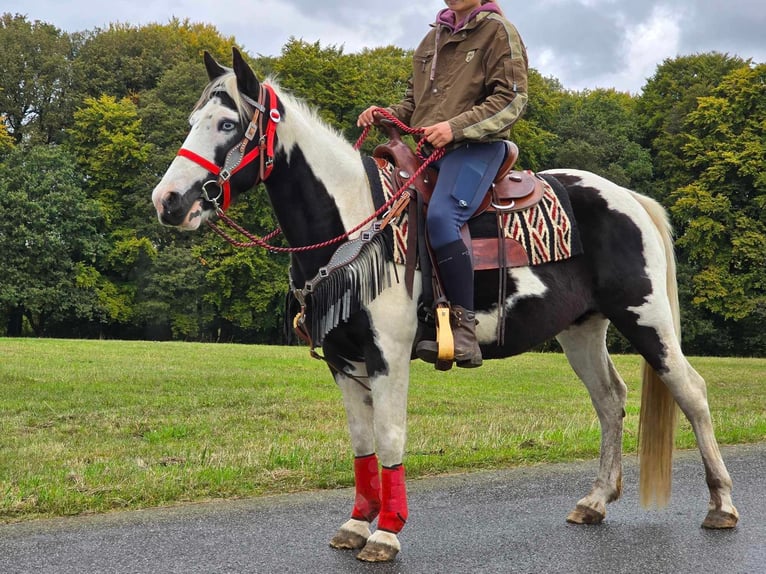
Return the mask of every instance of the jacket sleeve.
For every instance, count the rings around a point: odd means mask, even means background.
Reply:
[[[527,72],[528,66],[526,50],[520,36],[514,27],[503,18],[504,27],[498,31],[497,38],[487,53],[487,69],[485,85],[488,96],[480,103],[449,121],[455,142],[466,140],[478,141],[498,135],[504,135],[515,121],[522,115],[528,101],[527,86]]]

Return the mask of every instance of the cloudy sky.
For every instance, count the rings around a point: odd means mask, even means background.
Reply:
[[[577,90],[607,86],[637,94],[665,59],[702,52],[719,51],[761,63],[766,62],[766,0],[540,0],[529,2],[498,0],[506,14],[519,30],[527,46],[530,64],[544,75],[558,78],[566,89]],[[442,0],[217,0],[152,0],[148,2],[132,0],[3,0],[0,11],[24,14],[31,20],[41,20],[70,32],[105,27],[111,22],[142,24],[151,22],[164,23],[173,17],[214,25],[223,35],[232,36],[251,54],[276,55],[291,36],[324,45],[343,46],[346,52],[392,44],[405,48],[415,48],[438,10],[444,7]]]

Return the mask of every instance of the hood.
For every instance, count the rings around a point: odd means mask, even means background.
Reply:
[[[491,12],[499,14],[503,14],[500,9],[494,2],[489,2],[482,5],[470,13],[469,16],[460,22],[456,22],[456,15],[451,9],[445,8],[438,13],[435,24],[445,26],[450,29],[453,33],[460,30],[478,14],[482,12]]]

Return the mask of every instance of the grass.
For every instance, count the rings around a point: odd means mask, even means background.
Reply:
[[[138,508],[225,497],[240,497],[352,485],[351,458],[341,395],[322,363],[309,358],[305,348],[148,342],[0,339],[0,521]],[[405,460],[409,477],[597,457],[599,452],[599,425],[585,390],[560,354],[528,354],[503,361],[491,361],[480,369],[438,373],[428,365],[413,362],[410,396],[408,447]],[[694,358],[692,362],[706,380],[719,442],[726,444],[766,441],[766,359]],[[632,355],[613,358],[630,389],[624,443],[625,452],[635,452],[639,394],[639,360]],[[685,419],[677,438],[679,448],[693,448],[696,443]]]

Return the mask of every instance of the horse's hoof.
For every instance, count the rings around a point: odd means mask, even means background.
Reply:
[[[330,542],[330,546],[336,549],[345,550],[356,550],[364,547],[367,542],[367,538],[355,533],[340,529]]]
[[[579,524],[598,524],[602,523],[605,517],[605,513],[599,512],[589,507],[578,504],[574,510],[570,512],[566,519],[568,523]]]
[[[378,530],[373,535],[367,542],[361,552],[357,555],[357,559],[366,562],[386,562],[394,559],[400,550],[400,544],[397,537],[394,534]]]
[[[330,542],[330,546],[337,549],[346,550],[354,550],[363,548],[371,534],[367,522],[352,519],[343,524]]]
[[[738,514],[735,508],[732,507],[733,512],[728,512],[717,509],[710,510],[702,524],[702,527],[708,529],[728,529],[733,528],[737,525],[739,518]]]

